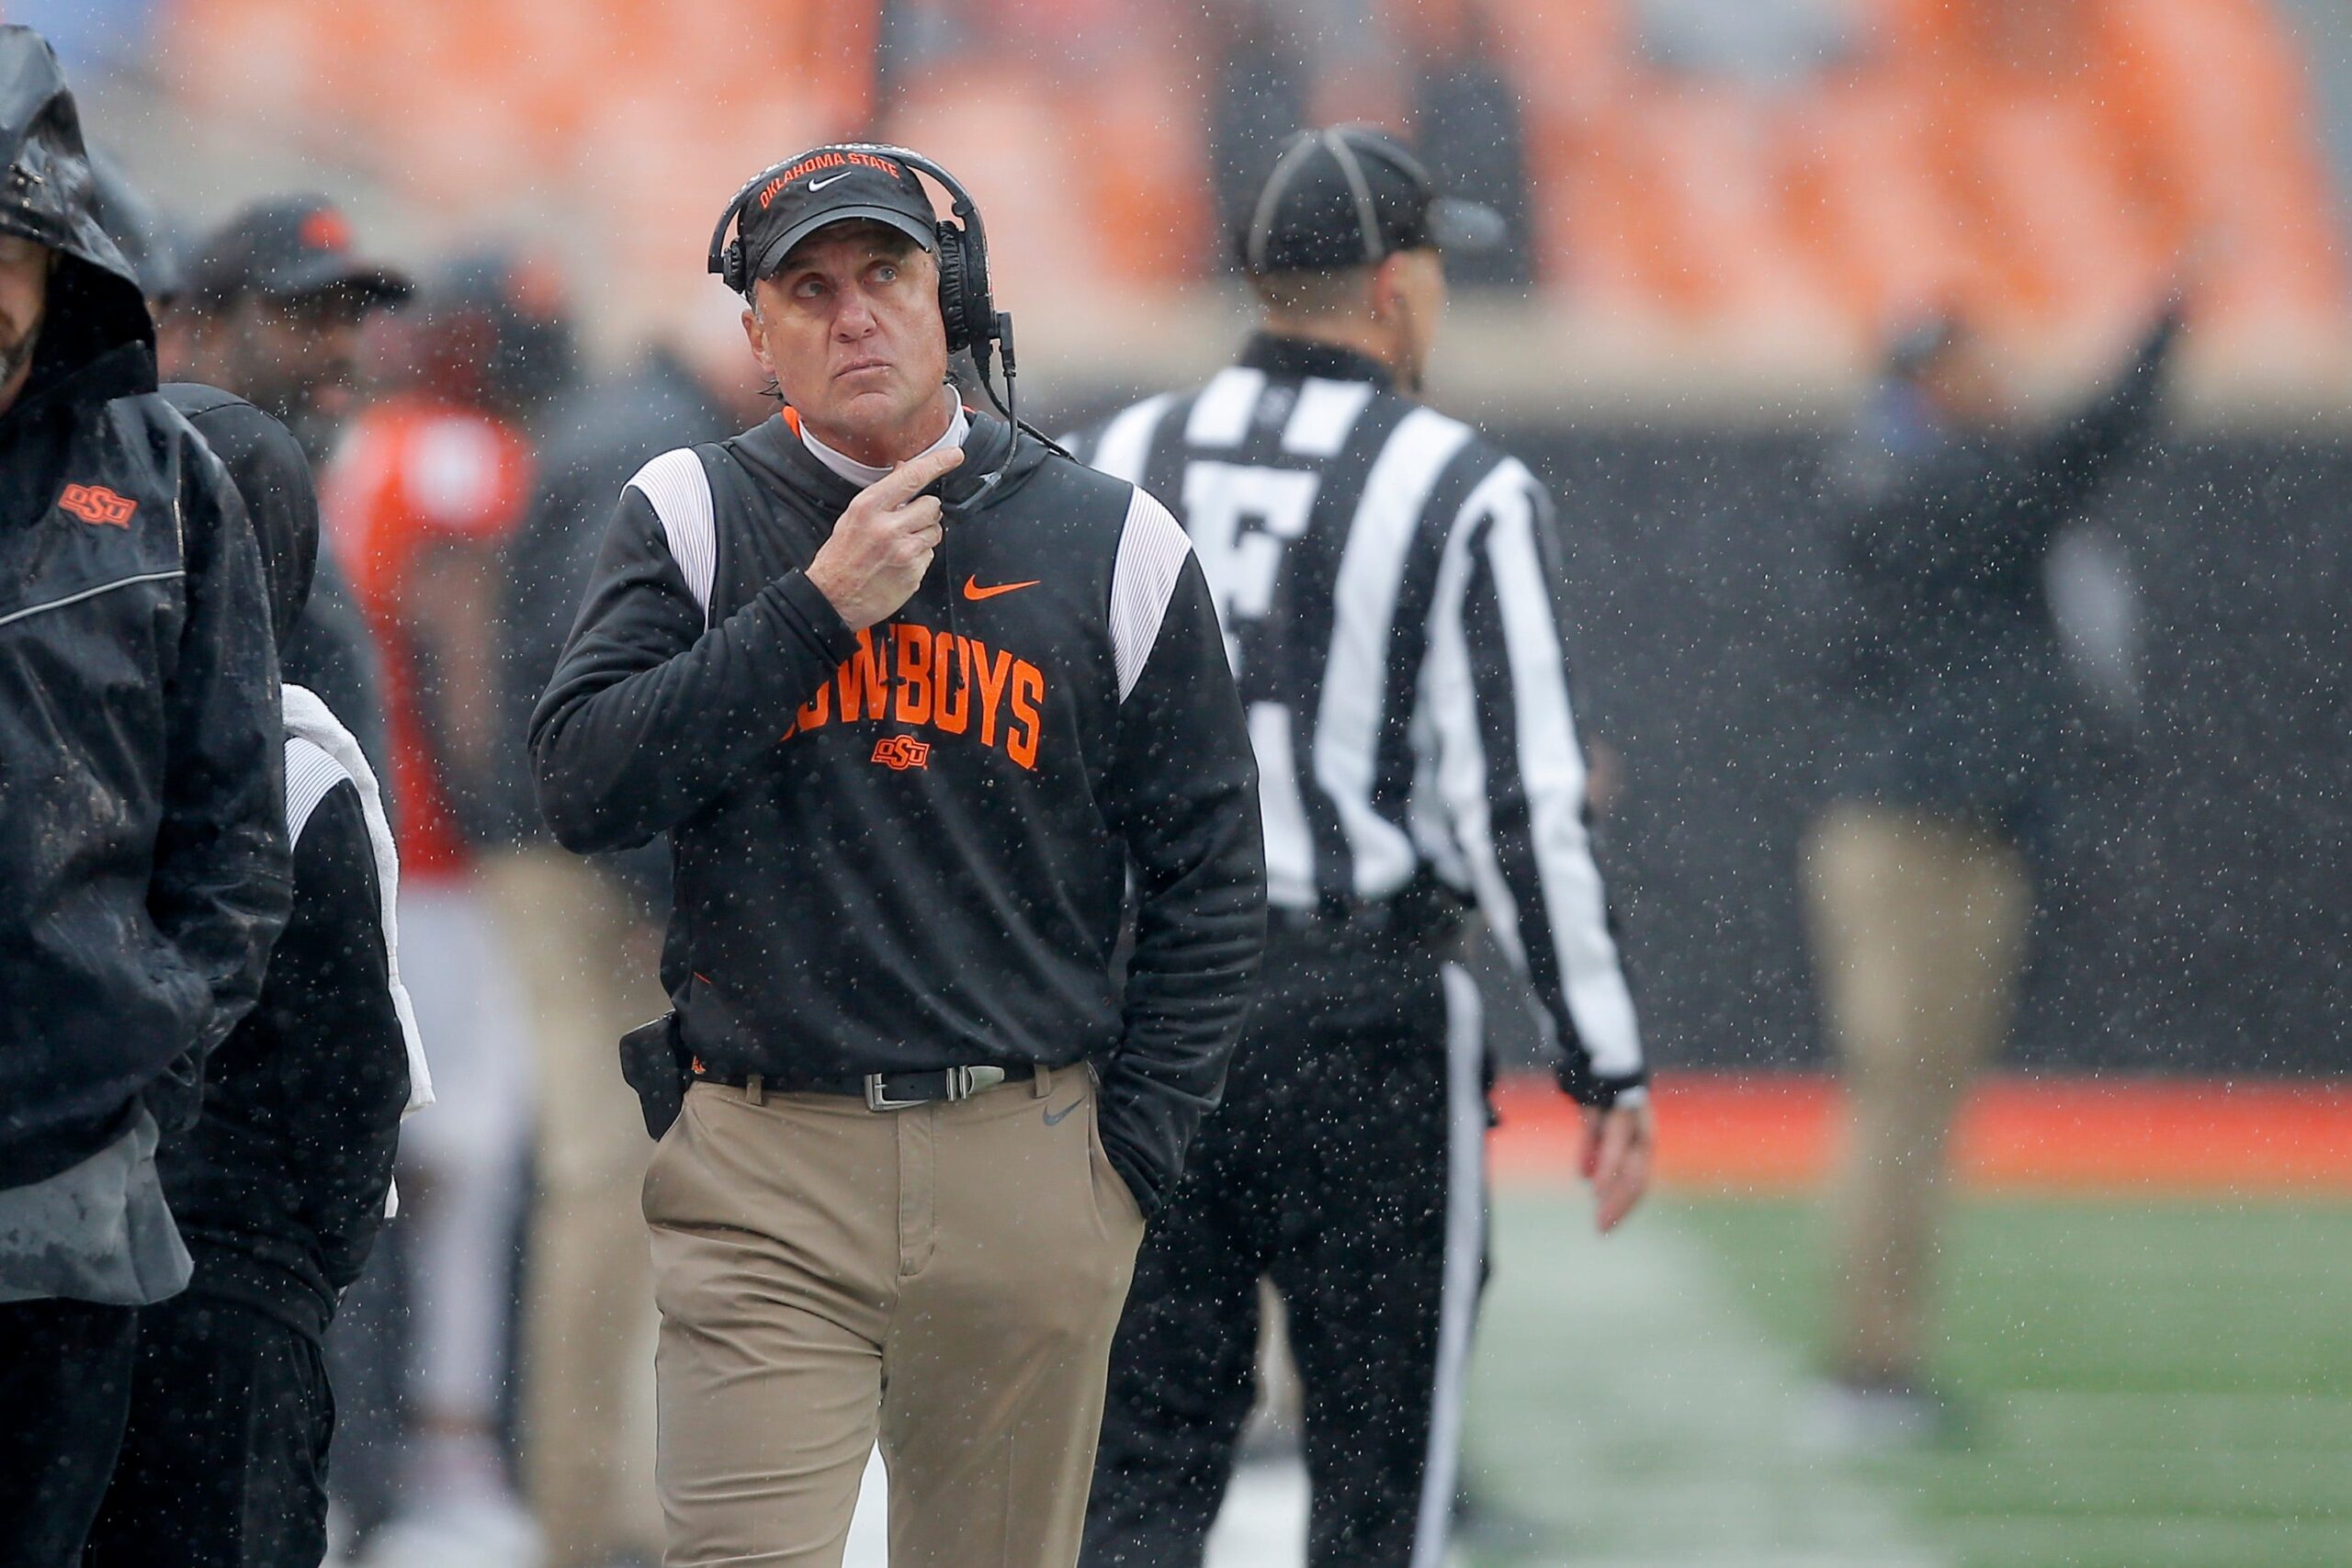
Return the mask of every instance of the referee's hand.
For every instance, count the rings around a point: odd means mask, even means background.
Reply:
[[[920,585],[942,536],[940,499],[917,493],[962,463],[962,450],[952,447],[905,461],[854,497],[807,569],[807,575],[854,633],[870,627],[901,607]]]
[[[1655,1139],[1654,1114],[1645,1094],[1632,1103],[1621,1103],[1605,1111],[1591,1107],[1583,1108],[1584,1137],[1579,1168],[1595,1192],[1597,1231],[1606,1235],[1637,1206],[1648,1186]]]

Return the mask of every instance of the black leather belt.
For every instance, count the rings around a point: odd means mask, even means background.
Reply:
[[[1467,908],[1459,897],[1425,882],[1416,882],[1391,897],[1366,900],[1329,894],[1307,908],[1269,906],[1269,936],[1275,941],[1316,946],[1352,943],[1402,943],[1442,944],[1460,935]]]
[[[1343,907],[1302,908],[1269,907],[1269,934],[1276,938],[1316,942],[1400,939],[1418,935],[1424,927],[1416,911],[1411,914],[1385,903],[1359,903]]]
[[[756,1100],[766,1093],[822,1093],[861,1098],[871,1111],[893,1111],[928,1103],[959,1101],[1003,1085],[1033,1081],[1035,1077],[1035,1066],[986,1064],[923,1072],[857,1075],[771,1077],[755,1073],[716,1073],[697,1068],[695,1080],[741,1089]]]

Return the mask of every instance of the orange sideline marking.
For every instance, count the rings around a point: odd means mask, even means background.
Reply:
[[[1970,1098],[1955,1134],[1955,1169],[1964,1188],[1981,1191],[2260,1192],[2352,1194],[2352,1084],[2342,1080],[2255,1080],[2004,1075],[1988,1080]],[[1792,1194],[1813,1190],[1827,1169],[1843,1126],[1842,1094],[1824,1074],[1691,1073],[1664,1075],[1657,1085],[1660,1183],[1694,1190]],[[1492,1166],[1498,1180],[1555,1182],[1575,1178],[1575,1110],[1542,1074],[1506,1077],[1495,1090],[1501,1123],[1489,1143]]]

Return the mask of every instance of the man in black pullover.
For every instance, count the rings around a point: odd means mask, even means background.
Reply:
[[[286,687],[286,823],[293,849],[294,904],[253,1010],[208,1061],[202,1110],[194,1129],[165,1140],[157,1157],[166,1196],[195,1261],[187,1291],[141,1312],[130,1423],[83,1568],[214,1568],[317,1562],[326,1551],[324,1472],[334,1415],[320,1344],[340,1298],[365,1264],[385,1214],[401,1115],[413,1100],[412,1039],[387,934],[391,849],[374,781],[354,739],[315,695]],[[252,496],[275,633],[283,644],[299,624],[317,558],[320,527],[303,453],[287,428],[249,404],[211,389],[188,388],[184,408],[224,423],[243,438],[239,479],[269,493]]]
[[[659,456],[631,480],[531,738],[542,808],[567,848],[606,851],[669,834],[676,882],[664,966],[676,1048],[695,1081],[654,1155],[644,1190],[662,1329],[657,1367],[669,1562],[837,1563],[865,1462],[877,1438],[891,1469],[894,1562],[1046,1568],[1076,1559],[1109,1348],[1148,1211],[1173,1186],[1193,1130],[1215,1103],[1264,930],[1255,770],[1213,606],[1183,532],[1150,496],[1077,464],[1022,429],[963,409],[944,379],[950,349],[997,336],[976,216],[943,226],[902,150],[834,146],[765,172],[729,209],[712,264],[747,299],[746,334],[789,406],[733,441]],[[1123,987],[1112,965],[1132,877],[1135,940]]]

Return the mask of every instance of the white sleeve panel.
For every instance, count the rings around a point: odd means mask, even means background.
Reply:
[[[1157,642],[1182,569],[1193,550],[1186,534],[1167,509],[1141,489],[1136,489],[1132,498],[1114,563],[1109,617],[1114,650],[1120,699],[1123,703],[1133,690]]]
[[[289,763],[292,759],[291,739],[298,739],[330,761],[341,776],[349,778],[356,788],[376,865],[390,991],[405,1043],[411,1093],[402,1117],[435,1103],[433,1083],[413,1003],[401,977],[397,919],[399,879],[398,856],[373,769],[349,732],[312,692],[290,682],[282,687],[282,709],[289,738]],[[397,1212],[397,1188],[389,1194],[387,1216]],[[317,803],[315,798],[305,810],[305,818]]]
[[[285,743],[285,772],[287,820],[288,843],[298,843],[308,819],[324,796],[338,784],[352,778],[349,771],[311,739],[289,735]]]
[[[679,447],[650,459],[627,483],[645,495],[662,522],[668,547],[708,623],[716,567],[715,507],[708,477],[695,450]]]

